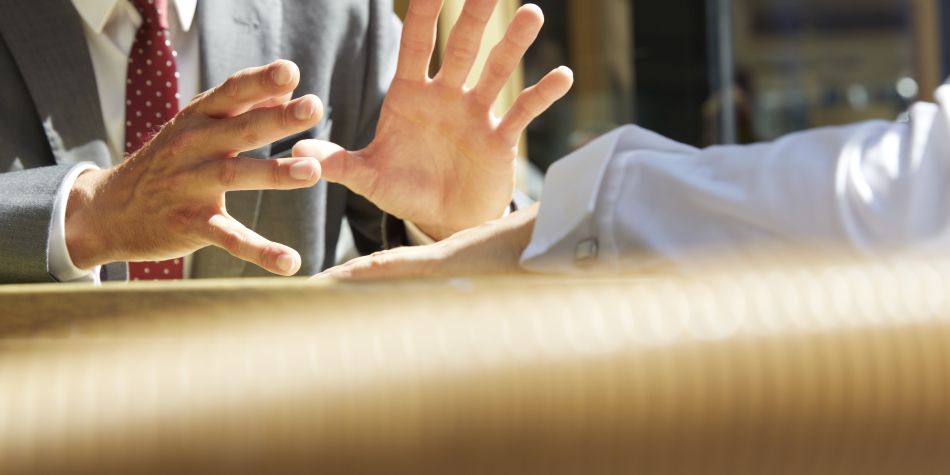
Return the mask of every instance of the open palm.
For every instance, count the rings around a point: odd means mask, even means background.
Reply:
[[[428,72],[442,0],[411,0],[404,28],[396,76],[384,101],[375,139],[367,148],[357,151],[347,151],[327,142],[303,141],[295,149],[295,155],[321,157],[324,179],[344,185],[367,198],[386,212],[414,223],[433,238],[442,239],[456,232],[501,216],[512,199],[518,141],[527,125],[570,90],[573,80],[571,71],[563,67],[552,71],[536,85],[525,90],[503,118],[494,117],[492,105],[529,46],[534,42],[543,23],[543,16],[538,6],[526,5],[518,10],[504,38],[493,50],[476,87],[469,90],[464,85],[480,48],[483,32],[498,0],[467,0],[460,18],[450,36],[442,68],[435,78],[429,78]]]

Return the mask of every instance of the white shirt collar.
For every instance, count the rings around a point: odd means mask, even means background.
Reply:
[[[126,2],[129,0],[71,0],[74,6],[80,15],[87,24],[95,33],[100,34],[103,30],[116,9],[122,2]],[[197,0],[170,0],[175,6],[182,31],[189,31],[195,16],[197,4]]]

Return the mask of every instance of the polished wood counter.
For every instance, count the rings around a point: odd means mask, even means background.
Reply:
[[[0,287],[0,473],[940,473],[950,466],[950,263],[930,262],[752,270],[693,277],[558,278],[516,277],[345,284],[290,280],[228,281],[108,285],[98,289],[79,286]]]

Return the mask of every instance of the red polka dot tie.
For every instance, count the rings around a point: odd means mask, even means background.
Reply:
[[[178,76],[175,58],[177,54],[172,48],[168,31],[167,0],[131,0],[142,18],[142,23],[137,32],[128,60],[126,92],[126,137],[125,150],[127,155],[133,154],[149,141],[162,125],[178,114]],[[159,262],[141,262],[129,264],[129,279],[134,280],[183,279],[183,258]]]

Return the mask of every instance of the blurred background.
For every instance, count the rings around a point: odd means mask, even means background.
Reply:
[[[950,27],[950,2],[938,0],[534,0],[546,14],[546,27],[525,60],[523,75],[513,79],[509,95],[497,105],[502,112],[522,84],[532,84],[550,69],[565,63],[574,69],[577,82],[571,94],[529,128],[524,152],[538,176],[523,185],[536,194],[540,175],[556,160],[617,125],[635,123],[682,142],[697,146],[762,141],[802,129],[873,119],[898,119],[914,100],[931,100],[934,89],[950,72]],[[520,1],[502,0],[486,41],[489,46],[497,40]],[[461,9],[462,0],[446,0],[443,37]],[[407,1],[396,1],[397,11],[405,12]]]

